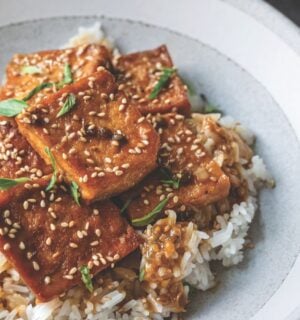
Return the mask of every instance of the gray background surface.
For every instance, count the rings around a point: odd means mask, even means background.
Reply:
[[[268,2],[275,7],[285,15],[292,20],[299,26],[300,26],[300,1],[298,0],[267,0],[267,2]]]

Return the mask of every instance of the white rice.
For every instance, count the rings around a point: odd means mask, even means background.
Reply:
[[[23,283],[15,269],[10,268],[4,256],[0,252],[0,274],[5,272],[2,289],[0,285],[0,302],[2,294],[12,307],[11,310],[0,310],[0,320],[24,319],[29,320],[76,320],[87,319],[92,320],[103,319],[133,320],[162,319],[170,315],[170,311],[167,306],[161,306],[150,292],[146,299],[156,309],[157,313],[151,313],[146,309],[145,299],[130,300],[120,308],[118,305],[126,298],[126,293],[118,291],[118,282],[109,290],[105,289],[106,293],[101,299],[93,303],[85,298],[84,289],[78,287],[70,290],[64,298],[58,298],[46,303],[35,304],[33,295]],[[179,279],[200,290],[206,291],[215,285],[215,278],[210,268],[210,261],[215,260],[221,261],[226,267],[238,264],[243,260],[243,250],[248,230],[257,208],[257,188],[271,179],[265,165],[260,157],[256,155],[252,159],[252,165],[250,169],[243,169],[242,173],[248,183],[250,194],[247,200],[239,204],[235,204],[228,214],[217,216],[217,221],[221,228],[209,235],[202,231],[194,229],[193,223],[189,224],[190,234],[185,253],[181,258],[180,269],[176,275]],[[64,47],[69,47],[92,43],[101,43],[112,49],[111,42],[106,39],[99,22],[90,27],[80,27],[76,36],[71,38]],[[220,115],[212,115],[222,126],[233,129],[250,145],[254,142],[253,133],[229,117],[220,118]],[[169,220],[176,224],[176,212],[170,212]],[[201,99],[195,98],[192,102],[198,108],[201,104]],[[94,294],[103,292],[102,288],[98,288]],[[189,287],[185,286],[185,292],[188,296]],[[175,314],[173,319],[178,319]]]

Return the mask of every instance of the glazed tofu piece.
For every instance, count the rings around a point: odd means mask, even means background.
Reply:
[[[48,166],[44,161],[35,151],[20,133],[14,119],[0,116],[0,177],[3,178],[14,179],[24,177],[30,178],[32,180],[38,179],[43,176],[49,174],[52,170],[51,166]],[[0,190],[0,204],[10,198],[14,193],[14,188],[4,190]],[[3,97],[0,90],[0,102]]]
[[[148,116],[148,118],[160,135],[161,145],[158,158],[159,168],[148,176],[138,185],[121,196],[123,203],[130,201],[127,211],[132,220],[146,216],[149,213],[161,203],[167,200],[163,209],[174,209],[184,213],[193,207],[205,206],[227,196],[229,192],[230,184],[229,179],[219,166],[206,151],[191,119],[187,119],[182,115],[171,113],[172,114]]]
[[[83,199],[88,202],[109,197],[117,194],[133,186],[156,167],[156,159],[159,146],[159,137],[151,125],[140,113],[136,108],[129,103],[123,93],[117,92],[113,76],[105,69],[66,87],[55,94],[49,96],[40,103],[29,107],[16,118],[21,132],[44,159],[49,162],[49,157],[44,151],[46,146],[50,148],[59,167],[65,174],[68,181],[74,181],[79,185]],[[67,113],[60,115],[61,111],[72,96],[74,104]]]
[[[47,93],[56,92],[58,88],[54,84],[61,83],[64,77],[64,72],[66,64],[70,66],[73,80],[74,81],[87,76],[97,71],[98,66],[110,67],[110,54],[106,48],[100,45],[91,44],[68,49],[43,51],[27,54],[16,54],[9,63],[6,70],[6,82],[5,95],[7,99],[13,97],[18,99],[22,99],[28,95],[31,90],[44,83],[53,84],[48,86],[34,95],[28,102],[39,102]]]
[[[162,74],[164,68],[174,68],[173,63],[166,46],[162,45],[156,49],[152,50],[125,55],[119,57],[115,66],[117,70],[118,74],[117,78],[120,85],[119,88],[125,91],[126,94],[131,98],[133,103],[137,105],[142,114],[155,113],[165,113],[173,111],[177,111],[184,114],[190,114],[190,104],[187,96],[186,87],[176,73],[173,74],[168,82],[159,93],[157,97],[151,100],[149,96]]]
[[[113,267],[115,263],[137,248],[140,241],[136,233],[119,214],[119,210],[112,202],[108,201],[95,203],[91,206],[77,205],[71,196],[67,186],[58,183],[49,193],[44,191],[49,182],[49,178],[43,178],[26,188],[18,185],[14,195],[1,204],[0,225],[0,249],[28,286],[40,301],[47,301],[63,293],[74,286],[82,283],[80,270],[83,266],[88,268],[91,277],[109,267]]]

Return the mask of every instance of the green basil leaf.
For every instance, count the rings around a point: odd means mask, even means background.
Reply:
[[[28,101],[30,99],[36,94],[42,90],[46,88],[53,87],[53,83],[48,82],[44,82],[37,86],[26,95],[23,99],[23,101]]]
[[[56,117],[57,118],[58,118],[69,112],[75,105],[76,103],[76,99],[75,95],[71,93],[71,94],[68,95],[64,103],[64,104],[58,113]]]
[[[159,79],[156,85],[155,85],[148,98],[151,100],[155,99],[163,88],[167,85],[168,82],[171,77],[176,71],[174,68],[163,68],[162,70],[162,74]]]
[[[86,288],[92,293],[93,291],[93,286],[91,277],[89,268],[87,266],[83,265],[80,269],[81,275],[81,279],[83,283],[84,283]]]
[[[76,203],[76,204],[80,206],[79,198],[80,197],[79,188],[79,187],[76,182],[72,181],[71,184],[70,188],[71,192],[71,194],[73,198]]]
[[[65,64],[64,69],[63,83],[65,84],[69,84],[73,82],[73,79],[72,72],[70,64]]]
[[[26,108],[28,107],[27,103],[21,100],[13,99],[10,99],[6,100],[0,101],[0,115],[6,116],[9,117],[13,117],[17,115],[21,112]]]
[[[143,217],[141,218],[133,219],[132,221],[132,225],[136,227],[141,227],[145,226],[149,224],[155,219],[156,215],[160,213],[166,205],[169,199],[167,198],[166,198],[160,202],[153,210]]]
[[[57,174],[56,163],[53,155],[49,147],[46,147],[45,150],[46,154],[49,156],[53,170],[53,173],[50,181],[46,189],[46,191],[48,191],[52,189],[56,183],[57,181]]]
[[[24,183],[30,180],[30,179],[26,177],[22,177],[20,178],[12,179],[4,178],[0,178],[0,190],[6,190],[10,188],[19,184]]]
[[[37,74],[41,73],[41,69],[37,68],[39,67],[33,66],[23,66],[21,70],[21,74],[23,75],[28,74]]]

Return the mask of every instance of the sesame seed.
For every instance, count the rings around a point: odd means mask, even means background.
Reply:
[[[97,229],[96,228],[95,233],[99,238],[101,235],[101,230],[100,229]]]
[[[119,170],[115,171],[115,173],[116,176],[120,176],[124,173],[123,172],[122,170]]]
[[[77,268],[75,267],[73,267],[69,272],[70,275],[72,275],[76,273],[77,272]]]
[[[83,237],[83,235],[81,231],[79,230],[78,229],[77,234],[78,238],[82,239]]]
[[[46,245],[49,246],[51,245],[52,241],[52,240],[49,236],[46,240]]]
[[[88,175],[87,174],[82,178],[82,182],[85,183],[88,181]]]
[[[129,163],[124,163],[126,164],[122,164],[121,167],[125,169],[127,169],[131,166],[130,165]]]
[[[50,228],[53,232],[54,231],[56,230],[56,226],[52,223],[50,224]]]
[[[23,203],[23,207],[26,211],[28,209],[29,205],[28,201],[24,201]]]
[[[73,280],[73,275],[65,275],[62,277],[68,280]]]
[[[25,246],[24,242],[20,242],[19,244],[19,248],[22,250],[26,249],[25,248]]]
[[[4,244],[3,249],[5,251],[7,251],[11,248],[9,243],[5,243],[7,244]]]
[[[100,257],[100,260],[103,265],[106,265],[107,263],[107,261],[102,257]]]
[[[123,104],[121,104],[118,109],[120,110],[118,111],[123,111],[125,109],[125,105]]]
[[[66,228],[68,227],[68,223],[66,222],[62,222],[61,225],[61,227]]]
[[[33,268],[35,271],[39,271],[40,270],[40,266],[39,265],[36,261],[32,261]]]
[[[47,275],[44,279],[44,283],[47,285],[50,284],[51,280],[52,279],[48,276]]]
[[[85,225],[85,230],[88,230],[89,228],[89,223],[88,221]]]
[[[70,242],[69,245],[71,248],[78,248],[78,245],[76,243]]]
[[[96,240],[96,241],[91,242],[90,245],[91,246],[97,246],[99,243],[100,242]]]
[[[140,117],[137,122],[138,123],[140,123],[144,121],[145,119],[144,115],[143,117]]]
[[[173,198],[173,202],[176,203],[180,200],[179,199],[178,196],[174,196]]]
[[[95,215],[99,215],[99,210],[97,209],[93,209],[93,214]]]
[[[71,228],[75,225],[75,222],[73,220],[69,222],[68,227]]]
[[[104,160],[106,163],[112,163],[112,162],[111,158],[107,157],[105,157]]]
[[[42,208],[46,207],[46,204],[44,200],[41,200],[40,205]]]

